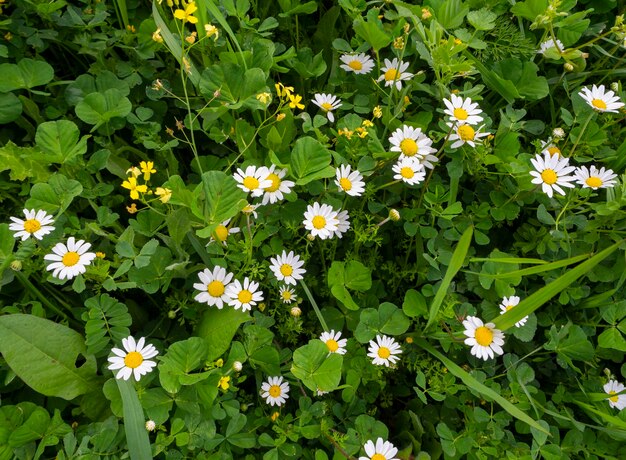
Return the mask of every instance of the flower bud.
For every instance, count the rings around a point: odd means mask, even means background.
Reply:
[[[175,319],[176,317],[176,312],[175,310],[172,310],[168,311],[168,318],[171,319]]]
[[[233,371],[237,372],[241,372],[243,367],[242,363],[239,361],[235,361],[232,366]]]
[[[553,137],[557,139],[561,139],[565,137],[565,133],[563,129],[558,127],[556,129],[555,127],[552,133]]]
[[[315,236],[313,234],[309,233],[308,235],[307,233],[307,238],[309,241],[313,241],[315,240]]]
[[[395,209],[391,209],[389,212],[389,219],[393,221],[399,221],[401,217],[399,211]]]
[[[148,420],[145,424],[145,426],[146,430],[151,432],[155,430],[156,426],[155,422],[152,420]]]
[[[611,90],[613,90],[615,92],[619,92],[619,82],[612,82],[610,85]]]
[[[568,62],[564,64],[564,69],[566,72],[570,72],[574,70],[574,65]]]
[[[22,261],[18,260],[13,260],[10,265],[11,269],[15,271],[20,271],[22,268]]]
[[[301,314],[301,310],[299,307],[295,306],[291,308],[290,312],[291,316],[298,318]]]

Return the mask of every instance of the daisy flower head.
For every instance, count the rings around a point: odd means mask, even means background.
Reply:
[[[399,460],[394,457],[399,450],[393,446],[393,444],[388,441],[384,441],[383,438],[378,437],[375,443],[371,440],[369,440],[365,443],[363,447],[367,455],[368,456],[360,456],[358,460]]]
[[[232,306],[237,310],[248,311],[259,302],[263,301],[263,292],[258,290],[259,286],[259,283],[252,281],[246,276],[242,285],[239,280],[234,280],[226,289],[225,294],[229,297],[228,304]]]
[[[258,167],[251,165],[244,170],[238,168],[236,173],[233,176],[238,183],[239,188],[255,197],[261,196],[266,188],[272,186],[272,181],[267,178],[268,174],[268,168],[264,167]]]
[[[551,156],[554,155],[561,157],[562,153],[559,147],[552,143],[550,139],[547,141],[541,141],[541,146],[542,150],[541,153],[545,154],[546,152],[550,154]]]
[[[92,245],[82,240],[76,241],[74,237],[69,237],[67,243],[57,243],[52,249],[53,254],[48,254],[44,256],[44,260],[53,261],[46,268],[48,271],[53,270],[52,276],[61,280],[74,278],[78,275],[86,272],[86,268],[96,258],[96,254],[88,251]]]
[[[330,206],[326,204],[320,204],[316,202],[312,205],[308,205],[307,210],[304,214],[304,222],[303,222],[305,229],[309,230],[313,236],[318,236],[322,239],[327,239],[332,237],[337,229],[339,222],[337,218],[337,212]]]
[[[457,148],[465,144],[470,145],[473,149],[475,146],[475,142],[480,138],[488,136],[491,133],[480,131],[482,126],[476,130],[468,124],[460,124],[446,123],[453,130],[449,137],[449,141],[454,141],[451,146],[453,148]]]
[[[570,183],[577,178],[567,175],[576,169],[569,165],[569,158],[560,158],[556,155],[551,155],[546,151],[543,158],[538,154],[531,161],[536,170],[529,173],[533,176],[532,184],[541,184],[543,192],[552,198],[554,190],[565,196],[565,191],[560,187],[565,187],[574,188],[574,184]]]
[[[471,98],[463,98],[452,93],[450,100],[444,98],[443,101],[447,108],[443,112],[449,116],[451,121],[461,123],[472,125],[480,123],[484,118],[480,115],[483,111],[479,108],[478,103],[472,102]]]
[[[540,49],[536,53],[544,55],[546,51],[547,51],[552,48],[557,48],[558,52],[562,52],[565,48],[564,44],[558,39],[556,41],[556,45],[555,42],[552,38],[549,38],[549,39],[545,41],[540,44]]]
[[[297,296],[294,289],[293,289],[288,286],[281,286],[279,290],[279,294],[281,298],[281,301],[285,304],[290,304],[295,301],[297,300]]]
[[[284,199],[284,195],[291,193],[291,189],[295,184],[293,181],[283,180],[287,172],[287,169],[276,170],[276,165],[272,165],[267,171],[267,175],[265,179],[270,181],[270,185],[264,188],[262,205],[266,205],[269,203],[273,204]]]
[[[334,122],[334,116],[332,111],[338,108],[342,105],[341,100],[334,95],[330,94],[320,93],[316,93],[312,102],[319,107],[325,112],[327,117],[330,122]]]
[[[605,392],[611,396],[607,399],[611,408],[618,408],[620,411],[626,408],[626,394],[618,394],[625,389],[625,386],[615,380],[609,380],[603,387]]]
[[[335,333],[334,329],[329,332],[323,332],[318,339],[325,343],[330,353],[336,353],[342,355],[346,353],[346,349],[347,339],[341,339],[341,334],[340,330]]]
[[[396,57],[391,60],[384,58],[384,64],[385,64],[381,70],[384,73],[376,80],[379,82],[384,80],[386,86],[394,85],[399,92],[402,88],[402,81],[410,79],[415,75],[406,71],[409,65],[409,62],[399,61]]]
[[[373,358],[373,364],[378,365],[383,365],[387,367],[391,364],[395,364],[399,359],[398,354],[402,353],[402,350],[399,344],[392,338],[385,335],[376,335],[376,341],[372,340],[369,341],[368,353],[367,356]]]
[[[595,110],[601,112],[608,112],[617,113],[620,108],[624,106],[620,99],[612,90],[606,91],[604,85],[597,86],[592,84],[592,88],[584,87],[582,89],[578,94]]]
[[[215,241],[220,243],[224,246],[227,246],[227,239],[229,235],[239,233],[241,228],[237,227],[228,228],[229,222],[230,224],[231,219],[228,219],[217,226],[211,236],[209,243]]]
[[[209,306],[215,306],[219,309],[222,309],[224,304],[229,302],[230,298],[227,294],[226,290],[233,277],[233,273],[228,273],[223,267],[215,266],[212,271],[206,269],[198,273],[200,283],[194,283],[193,287],[201,292],[193,298],[200,303],[205,303]]]
[[[289,396],[288,394],[290,389],[288,382],[283,382],[283,376],[277,376],[275,377],[269,377],[267,381],[262,383],[261,390],[261,397],[265,398],[267,404],[280,406],[285,403]]]
[[[395,172],[394,179],[401,180],[410,185],[415,185],[421,183],[425,177],[425,168],[420,163],[418,159],[414,157],[406,157],[399,160],[392,168],[393,172]]]
[[[344,233],[348,231],[350,227],[349,214],[347,210],[344,210],[337,213],[337,218],[339,222],[337,226],[337,230],[334,232],[335,236],[341,239]]]
[[[589,169],[583,165],[574,171],[577,183],[584,188],[591,188],[595,190],[599,188],[607,188],[615,186],[617,175],[610,169],[606,169],[602,167],[598,170],[593,164]]]
[[[402,127],[395,130],[389,138],[391,145],[390,152],[401,152],[400,158],[406,157],[423,156],[436,152],[436,151],[432,146],[432,140],[422,133],[421,128],[414,128],[405,124]]]
[[[342,165],[336,169],[336,178],[335,183],[338,187],[340,192],[344,192],[351,196],[361,196],[364,192],[365,188],[365,184],[363,181],[363,177],[358,170],[351,171],[351,165]]]
[[[23,242],[31,236],[39,240],[51,232],[56,228],[50,224],[54,223],[53,217],[42,210],[30,210],[24,209],[23,211],[25,218],[24,220],[14,217],[10,217],[11,222],[9,225],[9,229],[14,232],[14,238],[21,238]]]
[[[249,203],[240,211],[248,216],[251,215],[256,219],[258,218],[258,213],[257,215],[256,209],[261,205],[257,204],[253,204]]]
[[[271,263],[270,268],[274,274],[278,281],[282,281],[286,284],[296,285],[296,281],[302,279],[302,275],[307,272],[305,269],[301,268],[305,263],[299,259],[301,258],[292,251],[288,253],[284,250],[283,250],[282,254],[274,258],[269,259]]]
[[[488,323],[484,324],[479,318],[473,316],[469,316],[462,322],[465,329],[464,333],[467,337],[464,342],[471,347],[471,354],[486,361],[487,359],[495,357],[495,354],[499,355],[503,354],[504,335],[502,331],[496,329],[494,323]]]
[[[520,297],[516,296],[512,296],[508,297],[504,297],[500,304],[501,315],[505,313],[513,308],[518,305],[520,301]],[[516,327],[521,327],[528,321],[528,315],[517,322],[515,324]]]
[[[339,67],[348,72],[352,72],[358,75],[361,74],[368,74],[374,67],[374,61],[368,56],[364,53],[357,54],[345,54],[340,57],[340,60],[344,63]]]
[[[154,346],[150,344],[145,344],[145,338],[141,337],[137,342],[132,336],[122,339],[123,349],[112,348],[112,353],[117,356],[108,357],[109,364],[108,369],[114,371],[119,370],[116,375],[116,379],[121,379],[128,380],[132,374],[137,382],[142,376],[150,372],[156,366],[156,362],[149,359],[156,356],[158,352]]]

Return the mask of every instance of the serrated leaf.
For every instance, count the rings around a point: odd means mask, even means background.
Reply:
[[[467,14],[467,19],[470,24],[477,30],[490,30],[496,27],[496,23],[497,15],[488,9],[486,8],[482,8],[476,11],[472,11]]]

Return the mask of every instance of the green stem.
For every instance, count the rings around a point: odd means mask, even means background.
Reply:
[[[573,155],[589,123],[595,114],[592,112],[585,122],[573,146],[569,154],[569,157],[573,157]]]
[[[313,297],[304,280],[305,279],[300,280],[301,285],[311,304],[325,332],[330,331],[322,315],[320,310],[315,301]]]

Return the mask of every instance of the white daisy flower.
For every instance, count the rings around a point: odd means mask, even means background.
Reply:
[[[479,115],[483,113],[479,107],[478,103],[474,103],[469,97],[464,99],[461,97],[451,93],[451,99],[449,100],[444,98],[443,101],[447,108],[444,113],[448,115],[451,121],[461,123],[472,125],[480,123],[483,119],[483,117]]]
[[[424,168],[433,169],[434,167],[434,163],[437,163],[439,160],[436,156],[432,155],[427,155],[423,157],[417,157],[419,156],[414,157],[419,164]]]
[[[334,232],[335,236],[341,239],[344,233],[348,231],[350,227],[349,215],[347,209],[337,213],[337,218],[339,222],[337,226],[337,230]]]
[[[552,198],[554,189],[563,196],[566,192],[560,187],[565,187],[574,188],[574,184],[570,183],[576,179],[574,176],[567,176],[576,168],[569,165],[569,158],[560,158],[556,155],[552,156],[546,152],[543,158],[538,154],[531,161],[536,170],[529,173],[535,178],[532,181],[533,184],[541,184],[543,192]]]
[[[294,181],[283,180],[287,172],[287,169],[276,170],[276,165],[272,165],[267,171],[268,175],[264,178],[271,182],[271,185],[265,187],[263,195],[262,205],[266,205],[269,203],[273,204],[284,199],[284,195],[291,193],[291,188],[295,186]]]
[[[217,226],[212,235],[210,239],[209,243],[216,241],[216,242],[220,242],[223,246],[227,246],[227,239],[229,235],[239,233],[241,228],[237,227],[228,228],[229,222],[230,224],[231,219],[228,219]]]
[[[340,57],[340,59],[344,64],[340,65],[340,69],[341,68],[348,72],[352,72],[356,74],[366,74],[370,72],[374,67],[374,61],[368,56],[364,53],[360,53],[358,54],[345,54]]]
[[[473,316],[469,316],[462,322],[465,329],[464,333],[467,337],[464,343],[472,347],[471,354],[481,359],[486,360],[490,358],[494,358],[494,353],[501,356],[503,353],[502,345],[504,344],[504,336],[503,332],[495,328],[495,324],[491,323],[483,324],[482,320]]]
[[[491,133],[480,131],[482,126],[476,130],[468,124],[459,124],[445,123],[454,130],[449,137],[449,141],[454,141],[451,146],[453,148],[457,148],[467,143],[469,145],[474,148],[475,146],[475,141],[490,134]]]
[[[232,306],[237,310],[240,309],[245,312],[251,310],[251,308],[259,302],[263,301],[263,292],[258,290],[259,286],[259,283],[252,281],[246,276],[242,285],[238,280],[234,280],[226,289],[225,294],[229,299],[228,304]]]
[[[500,306],[501,314],[503,314],[510,310],[519,304],[521,298],[517,296],[511,296],[509,297],[504,297],[501,302],[499,306]],[[521,327],[528,321],[528,315],[517,322],[515,324],[516,327]]]
[[[618,408],[620,411],[626,408],[626,393],[622,394],[618,394],[625,389],[625,386],[615,380],[609,380],[603,387],[605,392],[611,396],[607,399],[611,408]]]
[[[223,267],[215,266],[213,270],[205,269],[197,274],[201,283],[194,283],[193,287],[201,292],[193,298],[200,303],[207,303],[208,306],[215,306],[219,309],[223,308],[224,303],[228,303],[230,299],[226,292],[226,290],[233,277],[233,273],[228,273]]]
[[[577,168],[574,172],[578,184],[585,188],[591,188],[595,190],[599,188],[607,188],[615,186],[617,175],[610,169],[606,169],[602,166],[599,170],[593,165],[588,169],[584,166]]]
[[[330,353],[345,354],[346,352],[347,339],[341,339],[341,331],[336,332],[332,330],[329,332],[323,332],[318,339],[325,343]]]
[[[267,381],[262,383],[261,390],[261,397],[265,398],[267,404],[280,406],[285,403],[289,396],[288,394],[290,389],[287,381],[283,382],[283,376],[278,376],[276,377],[269,377]]]
[[[602,112],[607,112],[618,113],[618,110],[625,105],[619,99],[612,90],[606,91],[604,85],[597,86],[593,84],[591,90],[587,87],[583,87],[581,91],[578,94],[595,110]]]
[[[128,380],[132,374],[137,382],[142,376],[150,372],[156,366],[156,362],[149,359],[156,356],[158,352],[154,346],[150,344],[145,344],[145,338],[141,337],[136,343],[132,335],[122,340],[124,350],[113,347],[111,351],[117,356],[108,357],[109,364],[108,369],[114,371],[119,369],[116,375],[116,379],[121,379]]]
[[[385,80],[385,86],[390,86],[394,84],[399,92],[402,88],[402,81],[410,79],[414,76],[413,73],[405,72],[409,65],[409,62],[398,61],[397,57],[392,60],[384,59],[384,67],[380,70],[384,73],[376,80],[379,82]]]
[[[96,259],[96,254],[91,252],[87,252],[91,245],[83,240],[76,241],[74,237],[68,237],[67,245],[63,243],[57,243],[52,249],[53,254],[48,254],[44,256],[44,260],[53,261],[45,269],[53,271],[52,276],[62,280],[67,279],[72,279],[78,275],[86,272],[86,267],[90,265],[92,260]]]
[[[309,230],[313,236],[318,236],[322,239],[327,239],[332,237],[337,229],[339,222],[337,218],[337,212],[330,206],[326,204],[321,205],[316,201],[313,205],[308,205],[307,210],[304,214],[304,222],[303,222],[305,229]]]
[[[279,290],[280,298],[281,296],[281,301],[285,304],[291,304],[292,302],[297,300],[297,296],[294,289],[293,289],[288,286],[281,286]]]
[[[334,122],[334,116],[332,111],[338,108],[342,105],[341,100],[334,95],[330,94],[320,93],[316,93],[312,102],[319,107],[325,112],[327,117],[330,122]]]
[[[433,142],[430,138],[423,134],[421,128],[414,128],[404,124],[402,127],[395,130],[389,138],[391,145],[390,152],[401,152],[400,158],[407,157],[415,157],[413,156],[423,157],[435,152],[437,151],[432,146]]]
[[[556,47],[555,45],[555,41],[551,38],[548,39],[540,44],[540,49],[536,53],[544,55],[546,51],[550,50],[549,49],[557,47],[558,51],[562,52],[565,48],[564,44],[558,39],[556,41]]]
[[[401,180],[410,185],[415,185],[421,183],[425,177],[425,170],[416,157],[406,157],[399,160],[392,168],[393,172],[395,172],[394,179]]]
[[[272,186],[272,181],[267,179],[268,173],[268,167],[257,167],[252,165],[247,167],[244,171],[238,168],[236,173],[233,176],[238,183],[238,187],[244,191],[251,194],[252,197],[257,197],[261,196],[266,188]]]
[[[269,259],[271,263],[270,268],[276,277],[278,281],[282,281],[286,284],[296,285],[296,281],[302,279],[304,273],[306,273],[305,269],[301,268],[305,263],[299,259],[301,258],[292,251],[288,253],[284,250],[278,257]]]
[[[541,149],[542,147],[541,153],[545,154],[546,152],[550,154],[551,156],[554,155],[561,157],[562,155],[560,148],[550,141],[552,140],[550,139],[547,141],[541,141]]]
[[[258,213],[257,215],[256,209],[261,205],[257,204],[252,204],[248,203],[242,210],[241,212],[247,215],[252,215],[256,220],[258,217]]]
[[[369,341],[368,353],[367,356],[373,358],[373,364],[378,365],[384,365],[389,368],[390,364],[395,364],[399,359],[399,357],[395,355],[402,353],[402,350],[399,344],[392,338],[385,335],[376,335],[376,341],[372,340]]]
[[[399,460],[393,456],[397,455],[398,450],[392,443],[385,441],[379,437],[374,444],[373,440],[368,440],[363,447],[367,455],[368,456],[360,456],[358,460]]]
[[[365,184],[363,181],[363,177],[358,170],[351,171],[351,165],[342,165],[336,169],[336,178],[335,183],[338,187],[340,192],[344,192],[351,196],[361,196],[365,189]]]
[[[10,220],[14,222],[9,225],[9,229],[14,232],[14,238],[21,238],[23,242],[31,236],[39,240],[51,232],[56,228],[50,224],[54,222],[53,217],[42,210],[31,210],[23,209],[25,220],[14,217],[10,217]]]

